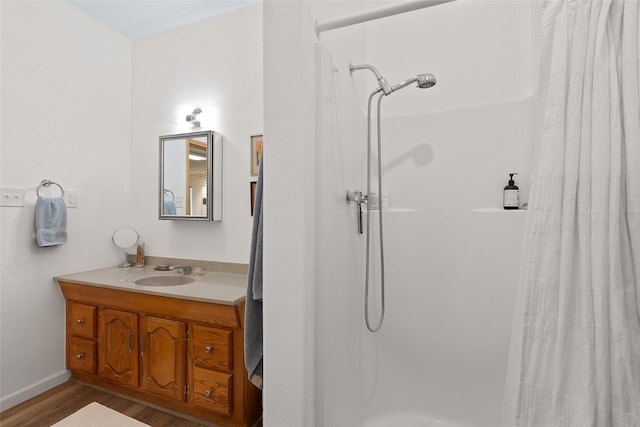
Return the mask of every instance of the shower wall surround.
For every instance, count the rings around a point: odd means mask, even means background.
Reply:
[[[44,2],[0,2],[2,81],[2,137],[0,178],[3,186],[28,188],[24,208],[0,208],[1,259],[0,332],[0,409],[9,408],[67,379],[64,357],[64,301],[52,276],[117,264],[122,256],[109,240],[115,229],[124,225],[132,226],[144,237],[149,255],[247,263],[251,226],[249,187],[250,134],[263,133],[262,108],[262,5],[259,4],[131,42],[64,2],[56,0]],[[218,224],[173,224],[157,220],[158,188],[158,136],[189,131],[184,117],[196,104],[209,113],[202,126],[219,132],[225,137],[225,222]],[[57,249],[36,249],[31,241],[36,186],[45,176],[79,191],[79,207],[69,211],[67,244]],[[209,40],[196,46],[192,40]]]
[[[316,352],[317,356],[316,419],[318,426],[398,426],[433,425],[487,427],[500,425],[501,405],[526,212],[502,210],[502,184],[509,168],[522,172],[521,188],[527,187],[535,127],[536,87],[535,4],[527,2],[460,1],[324,34],[316,49],[317,177]],[[376,334],[367,333],[364,322],[364,238],[357,233],[353,206],[347,206],[339,196],[349,190],[365,190],[366,97],[378,86],[373,77],[364,82],[349,75],[348,62],[373,64],[389,81],[397,82],[421,72],[435,73],[439,83],[428,91],[404,90],[382,100],[382,174],[390,208],[384,212],[385,228],[386,313],[383,328]],[[374,270],[374,296],[379,292],[378,270]],[[406,41],[426,40],[420,47]],[[374,250],[375,269],[379,268],[378,256]],[[377,247],[377,231],[372,247]]]

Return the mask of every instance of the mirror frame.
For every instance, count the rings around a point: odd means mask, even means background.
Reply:
[[[222,135],[213,131],[199,131],[188,133],[159,136],[159,189],[158,218],[162,220],[212,221],[222,221]],[[164,169],[165,153],[164,155],[165,142],[172,140],[199,138],[206,137],[207,145],[206,153],[207,191],[206,205],[207,211],[207,215],[167,215],[163,213],[165,192],[164,181],[165,173]]]

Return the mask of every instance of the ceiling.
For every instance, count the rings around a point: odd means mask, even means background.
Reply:
[[[148,36],[248,6],[258,3],[262,0],[106,0],[67,0],[68,3],[119,33],[130,39],[136,39]]]

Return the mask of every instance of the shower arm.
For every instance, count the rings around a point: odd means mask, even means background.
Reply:
[[[373,72],[377,80],[381,90],[387,95],[391,94],[393,91],[384,77],[380,74],[376,68],[367,64],[355,65],[355,66],[350,63],[349,68],[350,74],[357,70],[364,69],[369,70]]]

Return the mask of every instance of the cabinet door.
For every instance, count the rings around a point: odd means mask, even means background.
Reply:
[[[101,310],[100,325],[100,369],[99,373],[104,378],[117,383],[137,387],[139,383],[138,356],[138,344],[137,340],[138,326],[138,315],[134,313],[104,308],[106,309]]]
[[[186,396],[186,324],[182,322],[148,316],[142,316],[141,339],[142,387],[147,391],[175,400],[184,401]]]

